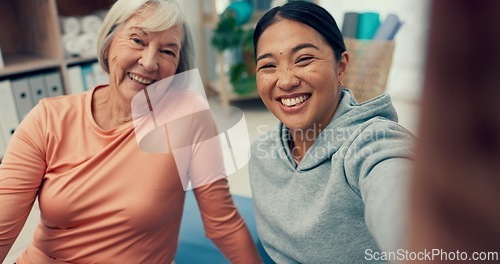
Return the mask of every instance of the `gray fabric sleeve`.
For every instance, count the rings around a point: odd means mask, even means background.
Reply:
[[[405,246],[405,225],[407,217],[408,185],[412,162],[411,157],[412,153],[413,139],[410,133],[398,125],[387,122],[377,122],[367,127],[353,140],[345,159],[346,179],[353,190],[359,194],[365,205],[365,219],[368,229],[373,236],[382,251],[395,252]]]

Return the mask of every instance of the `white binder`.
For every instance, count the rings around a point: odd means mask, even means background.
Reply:
[[[95,86],[96,85],[106,84],[109,83],[109,78],[108,74],[104,70],[98,62],[96,62],[92,64],[92,69],[94,77],[95,82]]]
[[[84,92],[85,90],[83,82],[83,77],[82,68],[78,65],[74,65],[69,67],[68,67],[69,87],[69,94],[75,94]],[[68,89],[67,92],[68,94]]]
[[[56,71],[45,74],[45,81],[48,92],[48,96],[50,97],[54,97],[59,96],[64,94],[63,87],[61,79],[61,77],[58,71]]]
[[[28,78],[23,77],[18,79],[11,80],[11,84],[17,110],[19,120],[22,120],[29,112],[34,106],[33,99],[29,85]]]
[[[10,80],[4,80],[0,82],[0,120],[2,132],[3,142],[7,145],[14,132],[16,128],[19,124],[19,121],[17,113],[17,109],[15,103],[14,95],[12,89]]]
[[[5,153],[6,148],[6,144],[4,140],[3,132],[3,128],[1,122],[0,123],[0,160],[2,159]]]
[[[28,78],[29,84],[31,92],[33,102],[33,106],[34,105],[38,104],[39,100],[43,98],[48,97],[48,91],[47,93],[44,77],[43,75],[34,75],[29,77]]]

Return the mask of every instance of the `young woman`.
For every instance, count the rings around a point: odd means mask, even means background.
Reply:
[[[267,12],[257,24],[254,37],[258,91],[267,108],[281,121],[279,127],[255,141],[252,146],[252,156],[249,166],[258,232],[263,245],[270,257],[278,263],[351,263],[365,260],[382,250],[395,250],[402,246],[406,185],[409,177],[411,136],[409,132],[397,124],[397,115],[387,94],[358,105],[350,92],[343,87],[349,60],[341,33],[332,16],[322,7],[306,1],[293,1],[283,6],[274,8]]]

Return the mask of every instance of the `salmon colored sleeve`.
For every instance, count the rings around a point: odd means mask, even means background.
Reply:
[[[45,112],[42,105],[38,104],[23,120],[14,133],[9,143],[0,167],[0,260],[4,259],[23,227],[30,212],[42,182],[46,166],[45,160],[44,135],[45,125],[46,120],[44,120]]]
[[[236,207],[232,199],[227,180],[224,178],[207,185],[194,189],[194,193],[198,202],[205,228],[206,234],[232,263],[262,263],[259,256],[255,245],[248,230],[244,221],[238,212]]]

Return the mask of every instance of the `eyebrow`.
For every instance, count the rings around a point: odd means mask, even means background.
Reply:
[[[146,31],[142,28],[140,27],[134,26],[129,28],[132,30],[138,30],[142,32],[143,34],[147,36],[148,35]]]
[[[292,54],[297,52],[302,49],[309,48],[315,48],[313,49],[319,50],[319,48],[315,45],[311,43],[302,43],[304,44],[300,44],[292,48]],[[272,55],[271,53],[267,53],[260,55],[257,59],[257,61],[273,56]]]
[[[180,45],[174,42],[170,42],[172,43],[167,43],[162,45],[162,47],[176,47],[180,49],[182,44]],[[148,36],[148,34],[143,28],[135,26],[131,27],[130,28],[130,29],[137,30],[141,31],[144,35]]]

